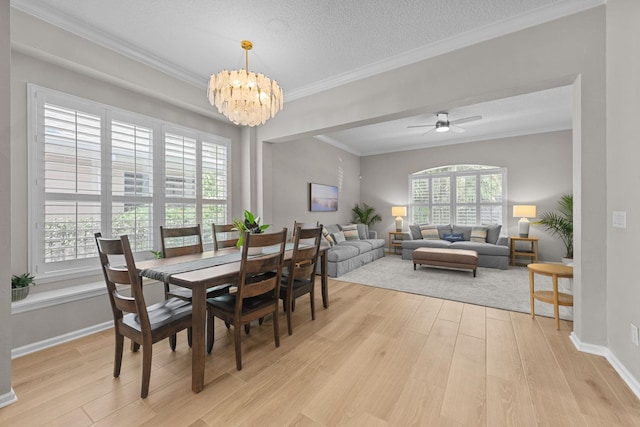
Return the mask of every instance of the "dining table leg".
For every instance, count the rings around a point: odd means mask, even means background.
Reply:
[[[205,332],[206,310],[206,287],[202,286],[192,288],[192,390],[197,393],[203,390],[204,386],[205,354]]]

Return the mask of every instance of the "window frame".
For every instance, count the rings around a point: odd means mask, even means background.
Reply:
[[[202,199],[202,142],[225,147],[226,161],[226,199],[216,199],[214,203],[226,205],[226,216],[231,212],[231,167],[232,163],[230,139],[104,104],[29,83],[27,109],[28,114],[27,133],[27,173],[29,182],[27,198],[28,242],[28,268],[40,283],[46,283],[94,275],[100,271],[97,255],[85,258],[45,263],[45,203],[47,199],[45,188],[45,144],[41,139],[45,134],[44,110],[47,103],[100,116],[100,193],[94,196],[70,193],[66,197],[71,201],[90,199],[100,205],[101,233],[106,236],[112,236],[112,204],[124,202],[138,203],[147,202],[152,204],[151,217],[152,250],[161,248],[159,226],[165,223],[165,175],[164,166],[165,156],[164,147],[165,136],[168,132],[196,139],[196,222],[204,228],[211,224],[202,224],[203,208],[212,201]],[[114,120],[140,127],[146,127],[152,130],[151,146],[152,182],[152,195],[113,195],[112,190],[112,137],[111,126]],[[140,258],[151,258],[152,254],[145,249],[137,253]]]
[[[449,224],[457,224],[457,206],[476,206],[476,216],[475,225],[481,224],[481,210],[483,206],[501,206],[502,226],[505,222],[507,217],[507,168],[494,166],[484,165],[457,164],[426,169],[409,175],[408,193],[409,197],[409,223],[423,223],[414,219],[417,208],[428,208],[428,224],[441,224],[433,221],[434,206],[449,208]],[[502,174],[502,182],[501,203],[483,203],[481,197],[481,179],[483,175],[492,175],[495,174]],[[458,177],[475,176],[476,186],[475,203],[457,202]],[[433,190],[433,179],[449,178],[449,203],[434,203]],[[414,181],[425,178],[429,180],[429,201],[425,203],[414,203]]]

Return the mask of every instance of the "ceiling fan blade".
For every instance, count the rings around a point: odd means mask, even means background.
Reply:
[[[476,115],[478,116],[472,116],[455,120],[450,122],[450,124],[455,125],[472,122],[475,121],[482,119],[482,116],[480,115]]]
[[[407,128],[414,128],[427,127],[431,126],[434,127],[434,125],[410,125],[412,126],[407,126]]]
[[[436,129],[434,125],[433,129],[431,129],[423,134],[421,135],[424,136],[434,131],[436,131],[434,130]]]
[[[457,133],[463,133],[467,131],[463,128],[455,125],[450,124],[450,128],[449,128],[452,132]]]

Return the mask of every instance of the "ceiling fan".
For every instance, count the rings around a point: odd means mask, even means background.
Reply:
[[[468,117],[449,121],[447,112],[440,112],[436,114],[437,120],[435,124],[431,125],[416,125],[408,126],[408,128],[428,127],[432,127],[427,133],[434,131],[439,132],[446,132],[450,130],[457,133],[461,133],[465,132],[465,129],[457,125],[461,124],[479,120],[482,119],[482,115],[472,116]]]

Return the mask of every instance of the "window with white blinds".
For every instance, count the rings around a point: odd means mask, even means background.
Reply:
[[[409,214],[411,223],[424,224],[454,224],[465,225],[488,224],[502,224],[506,209],[505,185],[506,181],[506,169],[482,165],[455,165],[426,170],[410,175],[410,204]]]
[[[124,111],[33,85],[29,85],[29,139],[30,177],[36,184],[29,196],[30,245],[29,268],[39,278],[93,274],[98,266],[94,233],[100,232],[105,236],[129,235],[133,251],[148,253],[161,247],[157,230],[161,224],[168,227],[201,224],[205,242],[211,241],[211,222],[228,223],[229,189],[229,140]]]

